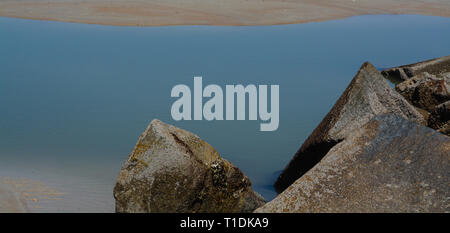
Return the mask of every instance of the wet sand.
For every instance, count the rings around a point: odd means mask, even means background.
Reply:
[[[60,173],[32,172],[22,169],[7,170],[3,169],[0,172],[0,213],[66,213],[79,212],[83,213],[96,212],[114,212],[114,203],[112,193],[113,184],[111,183],[79,176],[67,176]]]
[[[21,193],[16,190],[13,186],[7,183],[2,183],[4,182],[0,181],[0,213],[23,213],[28,212],[28,208],[25,200]]]
[[[9,17],[72,22],[94,24],[132,26],[194,25],[268,25],[298,23],[329,20],[358,15],[375,14],[418,14],[450,17],[450,1],[446,0],[319,0],[230,0],[224,1],[214,0],[90,0],[0,0],[0,16]]]

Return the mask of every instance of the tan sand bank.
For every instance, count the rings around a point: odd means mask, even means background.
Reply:
[[[450,0],[444,0],[229,0],[225,1],[221,0],[81,0],[0,0],[0,16],[73,22],[112,25],[131,25],[148,26],[171,25],[265,25],[299,23],[328,20],[358,15],[373,14],[420,14],[450,17]]]

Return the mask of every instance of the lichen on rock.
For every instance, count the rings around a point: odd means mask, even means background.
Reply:
[[[116,200],[116,212],[123,212],[250,212],[265,203],[264,199],[251,188],[251,182],[240,169],[221,157],[213,147],[194,134],[154,119],[140,137],[134,149],[125,162],[118,177],[114,190],[114,196]]]
[[[396,85],[395,90],[401,94],[404,97],[412,104],[417,107],[429,111],[433,111],[434,107],[446,101],[450,100],[450,73],[448,73],[437,75],[433,75],[425,72],[417,75],[403,82]]]

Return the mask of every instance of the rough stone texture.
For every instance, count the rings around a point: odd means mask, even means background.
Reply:
[[[384,114],[375,117],[363,127],[357,129],[344,140],[332,148],[319,163],[273,200],[254,212],[450,212],[450,188],[449,178],[450,138],[431,129],[414,123],[396,115]]]
[[[383,70],[382,73],[385,77],[389,79],[395,83],[399,82],[404,81],[414,76],[424,72],[434,75],[442,74],[443,73],[450,72],[450,56],[446,56],[444,57],[438,58],[417,63],[395,67]]]
[[[446,123],[441,126],[441,127],[437,129],[437,131],[443,134],[450,136],[450,121],[447,121]]]
[[[16,191],[11,185],[0,182],[0,213],[21,213],[28,212],[28,210],[25,199],[22,197],[21,193]]]
[[[369,63],[364,63],[347,88],[330,111],[297,152],[278,178],[274,186],[278,192],[281,192],[316,164],[335,144],[344,139],[355,129],[359,128],[370,120],[373,116],[383,113],[393,113],[419,123],[425,123],[423,116],[400,95],[391,88],[387,80]]]
[[[437,75],[432,75],[426,72],[417,75],[403,82],[396,85],[395,89],[411,103],[415,106],[419,108],[424,109],[428,111],[432,111],[435,106],[446,101],[450,100],[450,73],[441,74]]]
[[[397,84],[395,89],[411,103],[425,118],[428,126],[446,135],[450,135],[449,109],[450,105],[450,56],[440,58],[414,64],[391,68],[382,72],[386,77],[392,80],[392,77],[404,80]]]
[[[450,101],[446,102],[436,106],[431,112],[430,116],[428,120],[428,126],[439,131],[440,132],[450,136],[449,132],[450,128],[449,129],[450,123]]]
[[[226,160],[221,158],[214,148],[194,134],[164,123],[158,120],[153,120],[145,131],[140,137],[134,149],[123,166],[114,189],[114,196],[116,200],[116,212],[250,212],[265,203],[264,199],[258,194],[252,190],[250,180],[235,166]]]

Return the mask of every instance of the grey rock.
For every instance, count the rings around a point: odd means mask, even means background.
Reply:
[[[26,201],[21,194],[21,193],[14,189],[11,185],[4,183],[0,181],[0,213],[23,213],[28,212],[28,208],[26,204]]]
[[[425,124],[423,116],[399,94],[391,88],[386,79],[369,63],[364,63],[347,88],[330,111],[297,152],[278,178],[274,186],[279,193],[281,192],[322,159],[323,156],[328,152],[330,148],[350,135],[352,131],[361,127],[376,115],[384,113],[392,113],[419,123]]]
[[[250,180],[235,166],[226,160],[220,157],[214,148],[194,134],[164,123],[158,120],[153,120],[145,131],[140,137],[134,149],[124,164],[118,177],[114,190],[114,196],[116,200],[116,212],[180,212],[184,213],[197,212],[251,212],[258,207],[264,204],[265,200],[251,188]]]
[[[450,100],[450,73],[435,75],[425,72],[417,75],[407,80],[396,85],[395,89],[412,104],[417,107],[428,111],[432,111],[437,105],[446,101]]]
[[[438,58],[416,63],[392,68],[386,69],[381,72],[383,76],[389,79],[395,83],[400,83],[398,82],[404,81],[414,76],[424,72],[434,75],[442,74],[443,73],[450,72],[450,56],[446,56],[444,57]]]
[[[334,146],[319,163],[273,200],[254,212],[450,212],[450,185],[449,180],[450,138],[431,129],[417,124],[395,115],[389,114],[384,114],[375,117],[362,127],[355,130],[343,141]]]

